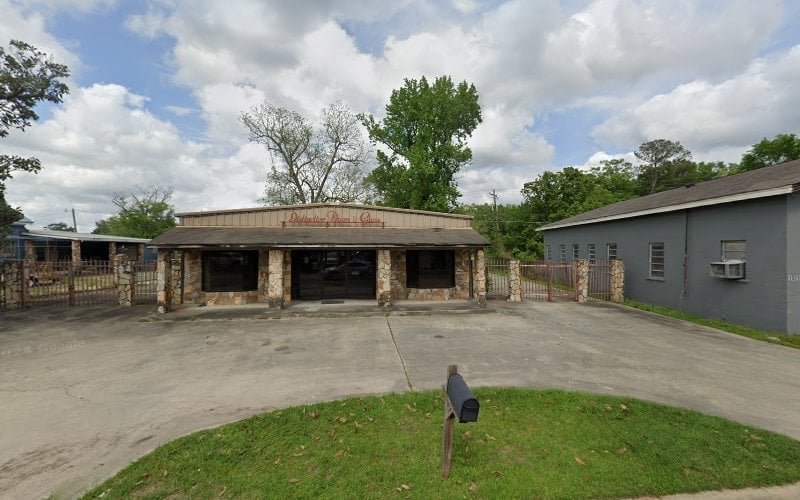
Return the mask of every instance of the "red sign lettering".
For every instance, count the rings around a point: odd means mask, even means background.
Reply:
[[[342,225],[357,225],[363,227],[367,227],[373,225],[383,225],[383,220],[367,211],[363,211],[350,219],[340,216],[336,210],[331,210],[327,213],[327,217],[322,217],[318,215],[310,215],[299,214],[295,211],[291,211],[283,224],[303,226],[319,226]]]

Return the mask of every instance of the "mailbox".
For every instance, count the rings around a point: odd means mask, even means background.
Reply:
[[[455,414],[461,423],[477,421],[479,409],[479,403],[472,392],[466,384],[463,378],[460,374],[453,374],[448,379],[446,393]]]

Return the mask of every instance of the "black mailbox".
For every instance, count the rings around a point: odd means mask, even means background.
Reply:
[[[479,403],[472,392],[466,384],[463,378],[459,373],[449,376],[446,391],[454,412],[460,422],[474,422],[478,420]]]

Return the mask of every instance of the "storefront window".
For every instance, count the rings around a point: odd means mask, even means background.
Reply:
[[[454,251],[421,250],[423,251],[408,251],[406,255],[407,275],[407,288],[449,288],[454,286],[455,278],[454,255]]]
[[[228,291],[248,291],[257,290],[258,284],[258,251],[211,251],[202,253],[202,289],[209,292]]]

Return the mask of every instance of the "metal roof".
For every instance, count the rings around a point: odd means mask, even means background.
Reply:
[[[435,228],[422,229],[374,228],[335,228],[313,227],[296,228],[254,227],[176,227],[150,241],[150,246],[170,248],[225,247],[269,247],[282,248],[324,247],[377,248],[400,247],[483,247],[489,244],[487,240],[472,228],[455,229]]]
[[[41,229],[30,229],[21,234],[24,236],[35,238],[43,238],[60,240],[81,241],[109,242],[126,243],[148,243],[150,239],[136,238],[87,233],[80,233],[68,231],[64,231]]]
[[[704,182],[619,202],[539,227],[537,230],[544,231],[566,227],[623,219],[746,200],[789,194],[800,190],[800,159],[739,174],[727,176]]]
[[[417,215],[431,215],[439,217],[444,217],[456,219],[473,219],[473,216],[460,214],[396,208],[383,206],[355,204],[353,203],[312,203],[308,204],[263,206],[250,208],[229,209],[202,211],[186,212],[176,213],[176,217],[201,216],[256,212],[282,211],[294,209],[302,209],[327,208],[339,207],[402,213]]]

